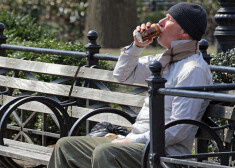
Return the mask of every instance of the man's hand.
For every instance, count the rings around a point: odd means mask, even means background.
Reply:
[[[116,139],[110,142],[113,143],[119,143],[130,142],[130,139],[128,138],[124,138],[126,139]]]
[[[153,39],[152,38],[148,40],[141,43],[139,42],[138,41],[136,37],[136,32],[142,32],[149,28],[150,28],[151,24],[150,22],[147,22],[146,26],[145,24],[140,25],[142,26],[137,26],[135,30],[133,31],[134,43],[136,46],[140,47],[144,47],[152,43],[153,41]]]

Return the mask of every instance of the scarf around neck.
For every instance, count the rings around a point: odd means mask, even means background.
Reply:
[[[181,43],[171,48],[166,50],[163,54],[162,56],[158,61],[162,64],[162,68],[163,70],[169,65],[172,63],[179,61],[188,57],[194,54],[198,54],[199,53],[198,48],[199,48],[198,41],[194,40],[191,41],[183,43]]]

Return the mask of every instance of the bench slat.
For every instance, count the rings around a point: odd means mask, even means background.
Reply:
[[[144,101],[145,96],[127,94],[123,93],[115,92],[108,91],[95,89],[82,87],[74,86],[73,91],[71,95],[71,97],[73,97],[92,100],[105,102],[124,105],[137,107],[141,107]],[[71,86],[59,84],[50,83],[38,81],[33,81],[29,80],[10,77],[0,75],[0,86],[21,89],[23,90],[37,92],[49,94],[63,96],[68,96],[69,94],[70,88]]]
[[[10,157],[16,159],[23,160],[39,164],[47,165],[49,161],[53,148],[30,144],[17,141],[15,141],[4,139],[5,143],[8,146],[0,146],[0,155]]]
[[[5,146],[2,146],[1,144],[0,149],[0,155],[16,159],[23,160],[39,164],[47,165],[49,161],[50,157],[50,156],[43,154],[39,154],[34,152],[30,152],[23,150],[16,149],[8,146],[9,147]]]
[[[53,148],[51,147],[40,146],[38,145],[22,142],[9,139],[5,138],[4,139],[4,144],[10,146],[10,147],[14,147],[19,149],[23,149],[29,151],[34,151],[40,153],[46,154],[47,155],[51,155],[51,154],[53,150]]]
[[[29,72],[40,73],[50,75],[61,76],[70,78],[74,78],[76,72],[78,68],[77,66],[66,65],[47,63],[40,62],[25,60],[17,59],[5,57],[0,57],[0,68],[4,68],[14,70],[24,71]],[[80,67],[80,69],[77,75],[78,78],[80,78],[96,80],[115,83],[119,83],[121,82],[116,81],[113,76],[113,72],[108,70],[96,69],[84,67]],[[136,83],[130,84],[126,83],[122,83],[123,84],[137,86],[147,87],[147,84],[140,84]]]
[[[30,72],[40,73],[44,74],[60,76],[69,77],[74,77],[75,73],[76,73],[77,67],[76,66],[72,66],[56,64],[40,62],[32,61],[28,60],[24,60],[12,58],[4,57],[0,57],[0,67],[12,70],[16,70]]]

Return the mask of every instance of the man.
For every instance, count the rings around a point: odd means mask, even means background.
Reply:
[[[164,68],[162,72],[163,77],[167,79],[166,87],[196,86],[203,85],[207,85],[212,83],[212,79],[208,65],[203,59],[202,55],[198,50],[198,42],[205,32],[207,25],[206,12],[201,6],[190,3],[179,3],[170,8],[167,13],[166,17],[159,21],[159,24],[162,28],[162,32],[158,38],[158,43],[167,49],[165,53],[154,56],[139,57],[144,48],[151,43],[153,39],[148,40],[142,43],[138,42],[135,35],[136,31],[143,31],[148,28],[151,24],[141,25],[133,32],[134,42],[129,46],[123,49],[120,56],[114,71],[114,77],[120,81],[145,83],[145,79],[151,75],[148,65],[150,61],[155,59],[161,62]],[[110,168],[114,167],[131,168],[141,166],[141,155],[146,142],[149,138],[149,118],[148,97],[145,102],[132,127],[132,131],[125,138],[105,137],[68,137],[60,139],[57,143],[49,164],[49,168],[76,167],[86,168],[90,167],[95,168]],[[179,119],[191,119],[200,120],[204,112],[208,102],[201,99],[195,99],[169,96],[165,96],[165,123]],[[166,152],[171,155],[178,154],[187,154],[191,152],[193,142],[196,132],[196,128],[183,125],[178,125],[167,130],[165,135],[166,139]]]

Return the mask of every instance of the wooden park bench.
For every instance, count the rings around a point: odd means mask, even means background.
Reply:
[[[98,54],[100,46],[96,44],[97,34],[93,30],[88,33],[89,44],[86,45],[87,52],[76,52],[18,46],[5,44],[4,39],[6,40],[3,34],[4,27],[0,24],[0,34],[2,39],[0,39],[0,88],[1,92],[0,125],[0,160],[5,167],[12,168],[16,168],[20,167],[20,160],[35,163],[35,166],[44,167],[48,164],[53,147],[47,145],[48,139],[51,138],[57,139],[66,136],[80,135],[79,127],[82,122],[88,120],[93,122],[85,122],[89,131],[94,122],[108,121],[113,124],[128,127],[134,122],[138,112],[143,104],[148,86],[136,83],[132,84],[118,82],[113,78],[112,71],[99,69],[93,65],[100,59],[116,61],[118,57],[108,55]],[[87,59],[87,66],[81,67],[68,65],[54,64],[6,57],[5,50],[11,50],[40,53],[45,54],[73,56]],[[222,129],[228,129],[230,138],[221,138],[226,144],[232,144],[234,135],[234,128],[233,124],[234,120],[234,107],[227,107],[223,105],[218,107],[211,104],[208,109],[205,116],[215,116],[219,118],[224,118],[233,125],[227,128],[222,127]],[[42,116],[42,126],[41,130],[36,130],[28,127],[34,120],[38,114]],[[57,78],[52,82],[37,80],[38,75],[47,75]],[[55,133],[50,131],[47,126],[49,119],[53,120],[59,131]],[[41,144],[35,144],[35,137],[31,138],[32,134],[38,136],[37,140],[41,138]],[[108,88],[108,86],[117,86],[125,89],[126,91]],[[17,132],[13,139],[7,135],[13,131]],[[8,121],[10,118],[14,118],[15,125]],[[205,48],[202,44],[201,48],[205,53]]]

